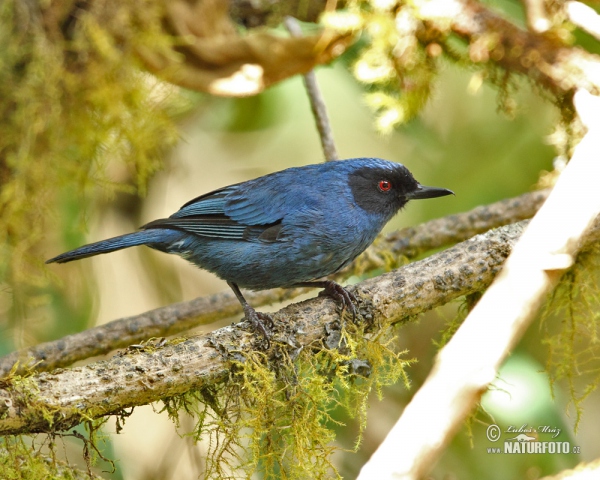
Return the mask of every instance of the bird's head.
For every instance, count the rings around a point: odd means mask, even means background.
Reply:
[[[417,182],[409,170],[403,165],[378,159],[360,159],[364,161],[357,163],[357,167],[349,173],[349,184],[355,201],[358,206],[369,212],[392,216],[410,200],[432,198],[455,194],[450,190],[443,188],[424,186]]]

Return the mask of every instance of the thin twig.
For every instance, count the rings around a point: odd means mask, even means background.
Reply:
[[[309,96],[311,107],[319,134],[324,154],[327,161],[338,160],[338,156],[324,100],[319,88],[314,70],[311,70],[303,75],[305,87]],[[284,24],[290,33],[292,37],[302,37],[302,32],[298,20],[288,15],[284,20]]]
[[[106,354],[116,349],[139,343],[153,337],[164,337],[178,334],[200,326],[242,313],[240,305],[231,292],[227,291],[208,297],[204,297],[159,308],[142,314],[120,319],[56,340],[37,345],[0,357],[0,377],[7,375],[18,361],[15,373],[22,374],[32,370],[41,372],[68,366],[74,362],[95,356]],[[477,207],[469,211],[433,220],[415,227],[406,228],[379,238],[357,261],[364,272],[386,266],[386,259],[393,257],[414,258],[430,250],[454,244],[490,229],[532,217],[546,198],[550,190],[541,190],[491,204]],[[296,296],[305,289],[276,289],[264,292],[247,292],[247,299],[254,306],[278,303]],[[357,267],[352,265],[335,275],[337,279],[347,278]]]

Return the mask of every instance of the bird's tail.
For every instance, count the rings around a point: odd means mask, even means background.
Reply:
[[[61,254],[46,261],[46,263],[64,263],[97,255],[107,253],[134,246],[153,244],[159,244],[165,241],[165,236],[169,236],[167,232],[175,233],[172,231],[161,229],[149,229],[140,231],[111,238],[101,241],[89,244]]]

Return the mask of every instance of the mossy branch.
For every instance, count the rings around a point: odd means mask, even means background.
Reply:
[[[68,366],[77,361],[104,354],[155,337],[170,336],[241,313],[241,306],[230,291],[162,307],[136,316],[127,317],[56,340],[37,345],[0,357],[0,377],[13,373],[24,374],[33,370],[41,372]],[[398,258],[414,258],[427,251],[456,243],[493,228],[532,217],[546,198],[550,190],[541,190],[475,208],[469,211],[430,221],[415,227],[406,228],[381,237],[351,266],[339,273],[338,278],[346,278],[357,270],[366,271],[387,266],[386,263],[400,263]],[[247,297],[252,305],[257,306],[280,302],[297,296],[301,289],[279,289],[263,292],[248,292]]]
[[[231,368],[230,360],[235,352],[248,352],[255,348],[255,336],[236,325],[223,328],[210,334],[191,338],[176,344],[169,344],[160,348],[132,349],[109,360],[71,369],[38,374],[29,377],[7,376],[0,385],[0,434],[10,434],[65,430],[84,420],[118,412],[124,408],[143,404],[208,386],[225,379]],[[495,230],[462,243],[446,251],[359,284],[354,289],[355,294],[372,302],[369,311],[375,323],[396,322],[445,303],[461,295],[483,289],[489,284],[521,232],[522,227],[513,225]],[[328,299],[317,298],[284,308],[273,316],[276,324],[272,343],[282,342],[299,347],[318,346],[325,338],[330,325],[340,322],[335,303]]]
[[[419,17],[441,32],[450,31],[469,42],[469,53],[471,60],[477,63],[493,62],[507,71],[524,74],[538,85],[544,87],[559,98],[571,97],[577,88],[582,88],[594,93],[600,92],[600,78],[597,74],[600,57],[577,47],[567,46],[558,36],[548,35],[541,35],[519,28],[511,22],[475,0],[457,0],[452,2],[453,15],[443,16],[438,12],[447,12],[447,2],[443,0],[416,1]]]
[[[225,380],[233,369],[232,364],[255,349],[256,336],[237,325],[222,328],[210,334],[187,339],[178,343],[125,351],[108,360],[94,363],[86,366],[23,377],[11,375],[0,382],[0,434],[17,434],[60,431],[70,428],[82,421],[119,413],[126,408],[209,387]],[[408,320],[422,312],[446,303],[460,296],[485,289],[491,282],[521,235],[525,221],[476,236],[445,251],[356,285],[352,290],[364,301],[360,311],[373,322],[384,326]],[[321,348],[339,325],[339,313],[333,300],[316,298],[286,307],[273,315],[275,323],[273,343],[296,350],[300,348]],[[600,219],[582,243],[587,245],[600,239]]]

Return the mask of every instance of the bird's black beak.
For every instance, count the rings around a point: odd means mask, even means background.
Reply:
[[[433,198],[450,195],[454,195],[453,191],[443,188],[423,186],[424,185],[419,185],[415,190],[406,194],[407,199],[411,200],[416,199],[422,199]]]

